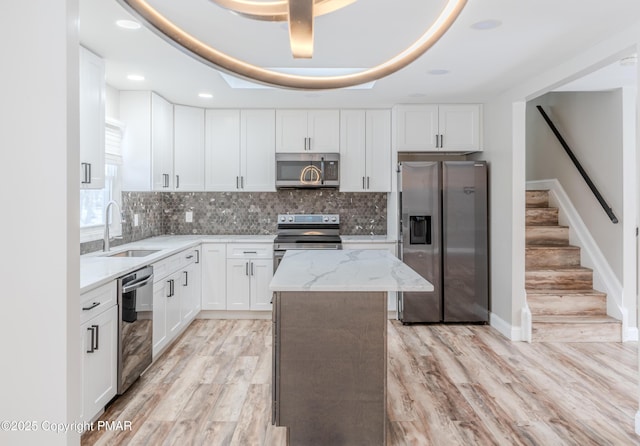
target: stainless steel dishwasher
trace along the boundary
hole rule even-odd
[[[148,266],[122,277],[118,281],[119,340],[118,345],[118,394],[123,394],[152,362],[153,284],[153,268]]]

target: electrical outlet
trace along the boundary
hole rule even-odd
[[[134,214],[134,227],[140,226],[139,225],[139,216],[138,214]]]
[[[187,211],[185,214],[185,221],[188,223],[192,223],[193,221],[193,212],[191,211]]]

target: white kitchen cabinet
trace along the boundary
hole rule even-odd
[[[197,293],[199,281],[188,281],[188,270],[198,259],[197,249],[188,249],[153,264],[154,272],[153,299],[153,345],[152,352],[154,359],[184,330],[197,314],[193,308],[193,299],[192,292]],[[186,312],[190,315],[185,317]]]
[[[113,293],[112,303],[109,307],[105,306],[100,309],[98,305],[90,311],[99,310],[98,314],[89,319],[80,326],[81,350],[80,376],[81,388],[81,398],[80,421],[85,422],[92,420],[117,393],[118,308],[115,302],[115,283],[106,286],[108,294]],[[84,294],[81,298],[84,308],[90,307],[85,301]]]
[[[148,91],[120,91],[120,119],[125,125],[123,136],[123,190],[134,191],[169,191],[174,189],[173,162],[174,127],[173,116],[173,105],[154,92]]]
[[[181,315],[183,324],[189,324],[196,316],[199,312],[201,307],[201,263],[193,262],[182,269],[181,285],[182,289],[181,293],[183,297],[182,298]],[[199,257],[199,251],[195,254]]]
[[[340,114],[341,119],[340,132],[340,142],[341,170],[346,173],[341,176],[340,191],[345,192],[391,192],[391,114],[389,110],[342,110]]]
[[[397,151],[467,152],[482,150],[482,123],[481,104],[447,104],[435,105],[422,104],[418,105],[400,105],[396,107]]]
[[[205,110],[201,108],[178,105],[174,105],[174,155],[175,191],[204,191],[205,185],[205,161]]]
[[[202,292],[201,309],[205,310],[226,310],[226,244],[222,243],[204,243],[202,246]]]
[[[281,109],[276,111],[276,152],[291,152],[295,153],[310,151],[325,153],[339,152],[340,134],[340,110],[311,110]]]
[[[275,131],[274,127],[275,111],[270,109],[258,110],[215,110],[211,109],[206,111],[205,140],[205,183],[206,190],[219,191],[275,191]]]
[[[267,109],[241,110],[240,117],[241,121],[240,152],[240,175],[242,179],[242,191],[275,191],[275,110]]]
[[[79,52],[79,118],[80,140],[80,168],[81,188],[86,189],[103,189],[105,184],[105,93],[106,89],[105,78],[105,61],[84,47],[80,47]]]
[[[273,276],[273,256],[272,243],[267,244],[227,244],[226,289],[227,293],[226,304],[226,310],[238,310],[271,311],[271,293],[269,289],[269,284]]]
[[[397,242],[386,241],[366,243],[356,243],[345,241],[344,240],[342,245],[343,249],[370,250],[386,250],[395,256],[397,256],[396,251]],[[397,308],[397,292],[388,292],[388,311],[395,311]]]

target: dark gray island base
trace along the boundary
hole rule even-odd
[[[273,384],[274,408],[274,424],[288,427],[289,446],[318,445],[384,445],[386,437],[386,348],[387,292],[310,292],[292,291],[274,293],[274,324],[273,328],[274,376]]]
[[[386,439],[387,291],[431,291],[434,287],[414,271],[385,250],[287,250],[269,286],[274,293],[273,308],[273,424],[287,427],[290,446],[372,446],[385,445]]]

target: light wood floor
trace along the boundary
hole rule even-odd
[[[634,417],[638,407],[637,343],[531,344],[510,342],[488,326],[405,326],[390,320],[388,332],[388,445],[616,445],[640,445],[640,438],[634,434]],[[89,432],[82,437],[82,445],[286,445],[284,428],[275,428],[270,424],[271,322],[262,320],[196,320],[170,350],[151,367],[126,394],[115,401],[100,419],[132,421],[132,431]]]

